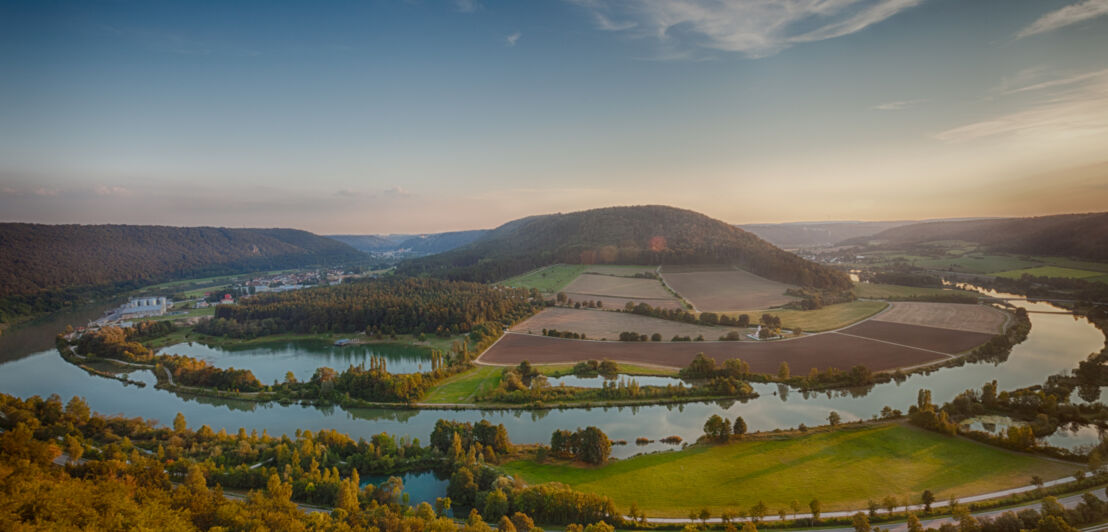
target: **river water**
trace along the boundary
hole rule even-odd
[[[641,436],[654,440],[675,434],[690,442],[701,434],[704,421],[713,414],[744,418],[751,431],[824,424],[830,411],[837,411],[845,421],[876,416],[885,405],[906,411],[915,401],[918,389],[932,389],[934,402],[941,404],[965,390],[996,379],[1002,391],[1042,383],[1049,374],[1068,371],[1104,345],[1105,337],[1084,318],[1063,314],[1031,314],[1032,331],[1027,340],[1014,348],[1007,362],[973,364],[910,377],[902,383],[881,384],[868,389],[805,395],[776,384],[753,384],[760,397],[746,402],[733,401],[676,405],[530,411],[371,409],[269,404],[198,397],[184,397],[148,386],[143,388],[88,374],[63,360],[53,348],[53,332],[82,316],[70,315],[31,328],[9,331],[0,341],[0,391],[21,397],[59,395],[64,399],[82,395],[96,412],[146,418],[169,424],[177,412],[182,412],[192,427],[204,424],[233,433],[240,427],[268,431],[271,435],[292,434],[297,429],[334,429],[358,438],[384,432],[426,440],[436,420],[441,418],[468,422],[482,419],[505,424],[513,442],[546,442],[554,430],[597,425],[613,439],[633,442]],[[265,369],[265,353],[208,352],[211,358],[234,357],[236,367],[256,367],[264,381],[293,369],[298,377],[310,375],[309,361],[329,360],[341,369],[349,359],[334,354],[314,352],[304,346],[293,348],[278,348],[277,363]],[[615,458],[676,447],[659,443],[642,446],[633,444],[612,447]],[[1058,311],[1047,303],[1019,303],[1030,311]],[[150,372],[136,371],[131,378],[153,384]]]

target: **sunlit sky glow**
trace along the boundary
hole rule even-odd
[[[1108,200],[1108,0],[656,0],[285,2],[42,1],[0,1],[0,219],[5,221],[297,227],[321,233],[426,232],[491,227],[524,215],[615,205],[658,203],[690,208],[733,223],[1031,215],[1105,210]]]

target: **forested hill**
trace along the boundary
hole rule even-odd
[[[725,263],[737,265],[765,277],[783,282],[823,288],[847,288],[851,282],[843,273],[806,260],[780,249],[741,229],[692,211],[664,206],[634,206],[605,208],[571,213],[529,217],[504,224],[471,244],[440,254],[408,261],[398,267],[398,273],[413,275],[432,275],[450,279],[488,282],[497,281],[552,263],[689,264]]]
[[[337,263],[365,256],[345,244],[304,231],[288,229],[229,229],[225,228],[112,225],[50,225],[0,222],[0,317],[54,310],[76,298],[79,291],[90,295],[89,288],[105,290],[123,287],[133,287],[183,276],[200,276]]]
[[[1071,214],[1040,217],[921,223],[890,229],[867,238],[844,242],[857,244],[870,243],[882,245],[899,246],[944,240],[960,240],[978,243],[995,251],[1033,255],[1061,256],[1094,260],[1108,260],[1108,213],[1092,213],[1088,214]]]

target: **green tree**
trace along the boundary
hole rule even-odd
[[[484,510],[481,514],[486,518],[492,520],[499,520],[506,515],[509,510],[509,502],[506,494],[499,488],[488,493],[485,500]]]
[[[835,411],[831,411],[828,416],[828,420],[830,425],[834,427],[838,425],[841,421],[841,416]]]
[[[821,510],[821,502],[817,499],[812,499],[809,504],[809,509],[812,516],[813,520],[818,520],[820,516]]]
[[[737,416],[734,422],[733,427],[733,433],[736,435],[741,436],[745,434],[748,429],[747,425],[745,421],[741,416]]]
[[[921,500],[924,505],[925,512],[930,513],[932,504],[935,502],[936,498],[933,493],[929,490],[924,490],[921,496]]]
[[[174,431],[179,434],[184,432],[187,428],[187,423],[184,415],[180,412],[178,412],[175,417],[173,423]]]

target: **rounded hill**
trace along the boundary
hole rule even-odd
[[[571,213],[533,216],[506,223],[471,244],[437,255],[410,260],[400,265],[399,273],[413,275],[429,275],[451,279],[487,282],[498,281],[539,267],[557,263],[592,264],[731,264],[773,280],[810,287],[846,289],[850,287],[850,280],[844,273],[809,261],[778,248],[742,229],[693,211],[671,207],[651,205],[602,208]]]

